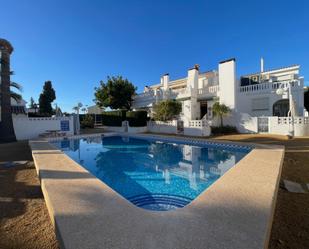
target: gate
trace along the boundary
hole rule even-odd
[[[269,121],[268,117],[258,117],[257,122],[258,120],[258,132],[261,133],[268,133],[269,131]]]
[[[177,120],[177,134],[183,134],[184,132],[184,122],[181,120]]]

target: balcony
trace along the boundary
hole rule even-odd
[[[160,101],[163,97],[163,92],[159,90],[155,91],[151,91],[142,93],[137,95],[133,97],[133,108],[137,108],[148,107],[152,106],[156,101]]]
[[[133,108],[151,107],[155,103],[164,99],[172,99],[183,100],[191,98],[193,91],[191,88],[187,87],[186,88],[174,89],[170,89],[166,91],[162,90],[151,91],[139,94],[134,97]],[[217,92],[219,91],[219,85],[215,85],[213,86],[207,87],[200,89],[198,89],[197,93],[197,97],[200,98],[207,98],[217,96]]]
[[[199,89],[198,90],[198,98],[207,98],[217,96],[217,92],[218,94],[220,87],[219,89],[219,85],[216,85],[207,87]]]
[[[239,92],[242,93],[248,93],[263,92],[268,93],[266,92],[271,92],[275,91],[280,88],[287,88],[289,84],[290,84],[292,88],[303,87],[300,80],[293,80],[291,81],[272,82],[261,83],[253,85],[243,86],[239,87]]]
[[[176,89],[171,91],[171,96],[176,99],[183,99],[190,98],[191,96],[191,88],[187,88],[188,87],[184,88],[178,89],[176,91]]]

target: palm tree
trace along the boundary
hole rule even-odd
[[[231,111],[229,107],[223,104],[221,104],[218,102],[217,102],[213,105],[212,109],[215,116],[219,116],[220,118],[220,126],[223,127],[223,116],[225,116],[231,112],[229,111]]]
[[[20,87],[19,85],[10,81],[11,72],[10,69],[10,56],[13,51],[13,47],[8,41],[4,39],[0,39],[0,79],[1,83],[0,90],[1,103],[0,104],[1,108],[0,123],[0,142],[9,142],[16,141],[16,138],[14,130],[11,109],[11,97],[18,99],[22,97],[11,90],[10,86],[17,88]]]
[[[85,114],[86,114],[87,109],[88,108],[84,107],[80,110]]]
[[[11,98],[15,100],[17,102],[19,102],[22,98],[21,94],[15,92],[11,90],[10,89],[10,94]],[[10,88],[14,88],[20,91],[22,91],[22,86],[19,84],[15,82],[10,82]]]
[[[21,94],[18,93],[10,89],[10,98],[16,100],[14,101],[19,102],[22,98]],[[14,88],[20,91],[22,91],[22,86],[19,84],[14,82],[10,82],[10,88]],[[0,95],[2,91],[1,90],[0,88]]]
[[[78,115],[80,110],[83,106],[83,104],[79,102],[76,107],[75,105],[72,109],[75,111],[76,111],[76,112]]]

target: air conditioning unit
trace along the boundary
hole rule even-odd
[[[269,81],[272,82],[276,82],[277,81],[277,77],[275,76],[270,76]]]

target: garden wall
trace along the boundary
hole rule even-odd
[[[183,131],[177,129],[177,120],[165,122],[159,121],[149,121],[147,127],[149,132],[157,133],[174,134],[181,134],[189,136],[210,136],[211,132],[211,131],[210,127],[206,121],[200,120],[193,120],[184,123]]]
[[[169,121],[165,122],[159,121],[150,121],[147,123],[147,127],[149,132],[158,133],[175,134],[177,133],[177,125],[176,121]]]
[[[66,135],[74,135],[73,117],[49,117],[33,118],[29,118],[24,115],[13,115],[13,124],[17,140],[21,140],[34,139],[39,137],[39,135],[49,130],[58,130],[66,133]]]

